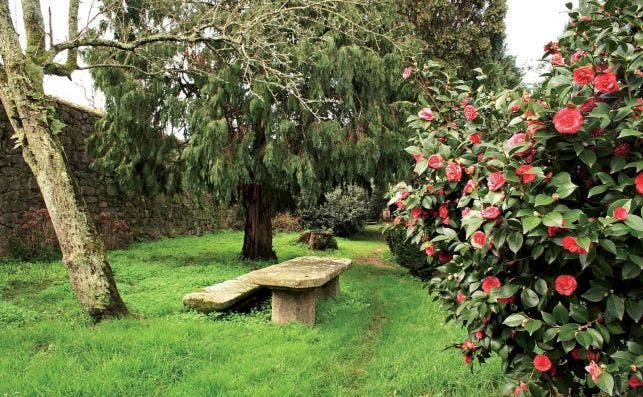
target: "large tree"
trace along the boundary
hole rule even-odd
[[[85,204],[75,190],[75,184],[67,166],[58,132],[64,127],[55,114],[51,99],[44,94],[43,80],[46,75],[70,76],[76,69],[99,68],[114,72],[134,68],[158,77],[162,81],[170,81],[180,75],[183,65],[167,61],[156,70],[145,65],[155,63],[149,57],[158,47],[167,47],[169,52],[178,46],[208,47],[214,52],[230,53],[242,65],[261,71],[266,80],[284,87],[290,87],[295,79],[289,70],[290,55],[279,51],[270,41],[300,40],[299,30],[288,28],[297,26],[301,9],[333,16],[337,6],[349,0],[301,0],[293,3],[285,2],[276,7],[269,1],[255,1],[252,8],[242,2],[230,2],[234,7],[221,1],[107,0],[100,3],[99,13],[91,18],[98,23],[98,29],[83,28],[79,31],[78,20],[79,0],[69,0],[68,39],[58,42],[48,41],[40,0],[22,0],[21,4],[26,32],[26,46],[22,48],[10,13],[9,0],[0,0],[0,99],[13,128],[15,141],[35,177],[50,215],[63,255],[63,261],[80,302],[90,315],[97,321],[109,316],[127,314],[127,309],[118,292],[102,243],[91,220]],[[146,17],[154,17],[159,24],[132,33],[127,25],[109,24],[115,20],[124,22],[122,15],[137,9],[145,10]],[[83,66],[78,65],[78,52],[90,48],[113,48],[113,57]],[[128,63],[129,57],[143,60],[141,64]],[[267,63],[266,59],[277,60],[279,67]],[[213,69],[227,69],[228,65],[213,65]],[[354,29],[359,29],[360,21],[355,21]],[[101,29],[109,25],[113,30]],[[67,60],[58,63],[61,56]]]
[[[181,179],[192,188],[206,189],[225,201],[235,197],[245,208],[246,223],[242,257],[249,259],[275,259],[272,247],[271,209],[282,195],[317,194],[336,184],[366,183],[375,176],[382,182],[393,176],[401,161],[397,145],[405,141],[406,135],[393,103],[405,97],[401,73],[410,43],[405,41],[404,33],[408,27],[401,22],[393,1],[336,2],[332,14],[301,8],[296,24],[270,26],[266,33],[270,41],[268,48],[288,56],[289,73],[297,78],[288,85],[277,83],[266,72],[284,70],[284,61],[260,50],[261,63],[249,64],[232,51],[221,51],[218,46],[159,46],[148,54],[127,58],[129,69],[94,72],[96,84],[106,93],[108,114],[91,143],[100,165],[117,172],[123,182],[150,191],[167,188]],[[114,17],[115,24],[129,27],[131,36],[160,25],[153,15],[131,12]],[[185,66],[179,77],[170,79],[150,72],[168,61]],[[114,51],[95,51],[88,55],[92,62],[119,57]],[[255,13],[256,2],[249,2],[244,11]],[[153,171],[158,178],[150,178],[138,170]],[[222,3],[222,9],[239,7],[234,1],[227,7]],[[273,8],[278,9],[283,2],[273,0]],[[183,141],[176,141],[171,133],[182,135]],[[287,38],[296,31],[299,39]]]

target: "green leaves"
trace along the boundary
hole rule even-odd
[[[522,219],[523,225],[523,233],[526,234],[541,224],[541,218],[533,216],[531,216]]]
[[[620,320],[622,320],[625,311],[625,307],[624,302],[622,298],[616,295],[610,295],[607,300],[606,311],[609,314],[615,317]]]
[[[511,327],[516,327],[522,324],[523,321],[527,319],[524,315],[520,313],[515,313],[517,314],[512,314],[507,317],[503,322],[503,324],[508,326]]]
[[[563,219],[562,214],[557,212],[550,212],[543,216],[542,221],[542,223],[546,226],[562,227],[563,225],[562,223]]]
[[[537,306],[539,302],[539,298],[537,294],[533,291],[531,289],[525,288],[521,293],[521,301],[525,307],[531,308]]]
[[[520,232],[516,232],[511,234],[507,237],[507,239],[508,245],[512,252],[517,253],[520,249],[522,247],[523,241],[523,236]]]

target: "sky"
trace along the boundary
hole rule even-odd
[[[548,42],[554,40],[562,33],[567,20],[565,4],[570,1],[577,7],[579,0],[507,0],[508,8],[506,19],[507,53],[516,56],[516,63],[525,73],[523,81],[528,84],[538,81],[539,73],[536,69],[543,52],[543,46]],[[103,97],[92,88],[92,81],[88,71],[77,71],[72,74],[72,80],[62,77],[47,77],[45,83],[45,92],[74,103],[99,109],[103,107]],[[52,32],[55,41],[65,39],[67,28],[66,24],[67,16],[68,0],[41,0],[45,20],[48,21],[50,11],[53,28]],[[96,15],[96,0],[81,0],[81,8],[79,14],[80,25],[85,26],[92,21],[92,17]],[[18,33],[24,32],[20,10],[20,0],[9,0],[10,6]]]

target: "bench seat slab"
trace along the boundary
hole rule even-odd
[[[228,309],[236,303],[244,299],[262,287],[242,279],[233,279],[211,286],[202,289],[202,290],[188,294],[183,299],[183,304],[188,308],[204,313]]]

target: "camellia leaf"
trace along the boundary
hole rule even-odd
[[[643,220],[642,218],[638,216],[633,214],[629,214],[625,220],[624,223],[631,228],[639,232],[643,232]]]
[[[521,293],[521,300],[524,306],[531,308],[531,307],[535,307],[537,306],[539,302],[539,298],[537,294],[532,290],[528,288],[525,288]]]
[[[507,239],[508,245],[512,252],[517,253],[520,249],[522,247],[523,241],[523,236],[520,232],[515,232],[508,236]]]
[[[613,395],[614,381],[614,380],[611,374],[605,371],[604,370],[598,378],[597,382],[597,386],[603,391],[609,394],[610,396]]]
[[[544,215],[542,219],[542,223],[546,226],[563,227],[562,223],[563,219],[562,214],[557,212],[550,212],[545,215]]]
[[[593,287],[588,290],[588,291],[581,295],[583,298],[589,301],[594,302],[598,302],[605,298],[606,294],[607,294],[608,290],[602,287]]]
[[[617,295],[610,295],[607,300],[606,312],[620,320],[622,320],[625,311],[625,307],[623,299]]]
[[[540,194],[536,196],[535,201],[535,205],[537,206],[541,206],[548,205],[554,202],[554,200],[551,195],[541,194]]]
[[[587,166],[591,168],[596,161],[597,159],[596,155],[593,151],[585,149],[580,153],[579,157]]]
[[[575,338],[577,329],[578,329],[578,324],[572,323],[568,323],[566,324],[565,324],[560,328],[559,333],[558,340],[562,342],[567,341],[573,340]]]
[[[559,302],[554,308],[552,313],[554,317],[559,324],[564,324],[568,321],[569,317],[569,314],[567,309]]]
[[[527,319],[523,314],[518,313],[508,316],[503,322],[503,324],[508,326],[511,327],[515,327],[521,325],[523,321]]]
[[[530,319],[524,326],[524,328],[528,331],[529,335],[531,335],[542,327],[542,323],[540,320]]]

